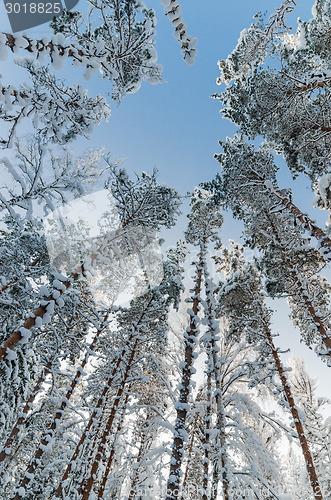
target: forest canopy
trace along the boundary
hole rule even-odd
[[[229,130],[207,154],[214,159],[216,175],[207,175],[202,164],[197,179],[187,160],[185,177],[196,186],[188,192],[163,181],[161,170],[128,169],[123,159],[110,153],[118,147],[110,133],[104,145],[95,142],[100,130],[107,130],[118,116],[140,99],[150,99],[146,89],[152,83],[161,109],[161,88],[168,85],[162,69],[163,37],[156,30],[159,12],[153,2],[137,0],[83,0],[76,10],[64,10],[47,25],[47,36],[34,36],[34,32],[0,32],[1,72],[20,75],[8,84],[5,77],[0,78],[0,319],[0,498],[20,500],[238,500],[243,499],[314,500],[331,499],[331,428],[330,399],[320,393],[318,373],[330,373],[331,361],[331,239],[330,220],[315,219],[314,212],[331,210],[331,0],[316,0],[311,6],[311,17],[289,26],[289,17],[296,12],[297,1],[285,0],[269,13],[257,12],[250,25],[242,26],[235,35],[238,42],[227,57],[222,47],[216,48],[223,59],[213,61],[219,91],[206,96],[214,105],[214,113],[227,120]],[[177,58],[187,71],[194,71],[205,39],[191,35],[192,16],[189,3],[161,0],[162,10],[177,42]],[[144,137],[144,147],[153,165],[152,144],[163,125],[155,108],[155,137]],[[170,126],[181,141],[180,109],[176,109]],[[240,237],[224,238],[226,224],[240,228]],[[119,119],[119,132],[128,148],[133,139]],[[297,200],[303,178],[313,199],[313,209],[306,194]],[[194,149],[195,137],[187,144],[183,141],[178,150]],[[303,349],[289,351],[294,337]],[[176,150],[176,146],[162,137],[167,148]],[[168,233],[176,236],[173,245],[167,241]],[[143,129],[144,119],[141,115],[137,128]],[[76,82],[69,82],[73,66]]]

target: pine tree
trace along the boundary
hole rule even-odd
[[[195,270],[194,283],[194,287],[191,291],[192,295],[188,300],[192,303],[192,308],[188,309],[188,314],[190,317],[190,322],[184,334],[185,349],[179,398],[175,406],[176,412],[176,418],[172,451],[170,462],[170,469],[167,487],[166,500],[177,500],[180,493],[180,486],[182,473],[181,469],[184,456],[184,443],[186,440],[186,420],[189,409],[189,400],[191,391],[192,379],[192,375],[195,371],[193,365],[196,355],[195,350],[199,329],[198,330],[200,304],[201,300],[200,296],[204,265],[204,261],[206,254],[208,241],[213,241],[217,240],[217,234],[214,228],[219,226],[222,222],[223,218],[217,205],[210,194],[200,189],[196,189],[191,201],[191,213],[188,215],[189,221],[186,237],[188,242],[195,245],[199,248]]]
[[[217,156],[222,166],[222,172],[215,181],[208,184],[215,190],[216,198],[223,200],[225,206],[231,209],[235,217],[244,221],[246,245],[263,252],[263,257],[260,261],[260,267],[268,278],[267,289],[272,296],[283,293],[288,294],[293,320],[300,328],[304,340],[308,346],[314,346],[316,351],[329,363],[331,342],[330,344],[328,314],[329,293],[327,281],[316,274],[325,266],[324,256],[310,245],[310,241],[304,237],[304,227],[297,223],[293,213],[280,205],[277,197],[265,189],[265,181],[256,183],[256,178],[267,179],[268,185],[275,182],[276,169],[271,157],[262,150],[256,151],[239,138],[222,142],[224,153]]]
[[[222,74],[218,83],[235,81],[219,97],[224,105],[223,115],[238,125],[241,131],[251,139],[259,135],[263,137],[270,148],[283,155],[293,175],[304,172],[314,181],[327,172],[330,161],[330,78],[329,74],[330,44],[329,26],[331,13],[329,0],[316,0],[313,9],[313,18],[307,22],[299,20],[296,34],[288,34],[289,30],[284,23],[286,12],[293,9],[294,1],[285,1],[271,22],[264,27],[260,15],[249,29],[243,30],[237,46],[228,59],[219,62]],[[268,55],[275,59],[272,69],[267,64]]]
[[[249,343],[253,344],[260,353],[260,359],[257,363],[252,361],[251,366],[257,368],[257,383],[267,378],[271,379],[276,372],[281,383],[281,388],[276,388],[276,394],[283,394],[285,405],[291,413],[298,437],[300,442],[312,488],[316,499],[323,499],[322,493],[314,462],[304,430],[301,418],[295,402],[285,369],[281,362],[278,351],[274,343],[270,327],[271,319],[270,312],[265,305],[261,277],[255,267],[251,264],[244,265],[242,258],[242,267],[233,273],[224,284],[219,292],[220,308],[233,319],[234,324],[230,330],[231,335],[241,337],[245,332]],[[234,251],[237,255],[234,264],[238,267],[238,247],[234,246]],[[270,364],[271,370],[267,369]]]
[[[291,363],[292,370],[290,373],[290,379],[293,391],[298,405],[305,416],[303,420],[303,425],[314,459],[318,473],[321,479],[321,487],[324,492],[329,492],[331,484],[331,467],[330,444],[330,426],[327,419],[325,420],[322,413],[325,406],[330,404],[328,398],[318,397],[316,393],[317,385],[317,380],[310,378],[306,371],[304,361],[298,358],[292,358]]]
[[[251,145],[246,142],[242,136],[235,135],[233,139],[228,138],[220,143],[223,149],[223,153],[215,155],[221,166],[222,170],[221,174],[216,174],[215,179],[206,185],[221,199],[225,207],[230,208],[237,215],[244,216],[243,206],[247,207],[250,211],[255,210],[263,204],[272,207],[273,212],[280,212],[293,216],[293,222],[307,230],[319,242],[319,250],[326,259],[330,259],[331,240],[323,230],[293,203],[291,191],[286,189],[281,190],[277,183],[277,173],[278,169],[270,152],[270,148],[264,144],[257,150]]]

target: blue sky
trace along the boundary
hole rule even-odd
[[[241,30],[250,25],[254,14],[260,10],[270,15],[282,0],[234,0],[230,1],[212,0],[208,2],[181,0],[184,19],[188,27],[189,34],[198,38],[198,53],[195,65],[191,68],[182,61],[179,44],[172,34],[172,26],[165,16],[159,0],[146,0],[147,6],[155,9],[158,18],[157,37],[158,62],[163,65],[164,84],[153,86],[145,83],[137,93],[126,97],[118,108],[115,103],[111,103],[112,114],[108,123],[104,123],[96,129],[89,140],[80,139],[71,144],[72,149],[80,155],[90,148],[105,147],[112,155],[113,159],[125,158],[125,167],[130,171],[151,171],[155,166],[159,171],[159,179],[178,189],[183,194],[192,189],[202,181],[213,178],[219,167],[213,155],[220,150],[218,141],[234,134],[236,127],[219,115],[220,103],[208,96],[221,90],[215,83],[219,73],[217,61],[227,56],[235,47]],[[294,352],[305,357],[311,374],[319,375],[321,384],[320,393],[331,397],[331,390],[328,383],[330,372],[307,348],[299,343],[299,333],[288,319],[288,310],[285,300],[271,302],[272,307],[277,309],[275,317],[275,328],[280,334],[281,347],[292,347]],[[285,164],[280,162],[279,183],[283,187],[293,187],[293,200],[323,226],[327,217],[326,213],[312,208],[311,204],[314,196],[309,187],[309,182],[303,175],[293,182]],[[241,225],[227,213],[222,233],[224,243],[230,238],[240,240]],[[287,22],[295,29],[297,16],[308,20],[311,16],[312,0],[301,0]],[[92,78],[86,85],[91,95],[110,91],[109,82],[94,74]],[[57,74],[70,82],[80,81],[84,85],[82,68],[73,68],[67,61],[62,71]],[[7,83],[18,80],[19,71],[9,60],[0,63],[0,73]],[[178,225],[166,237],[166,244],[173,244],[185,227],[186,220],[184,214]],[[28,31],[30,37],[41,37],[50,34],[46,24]],[[0,31],[11,31],[2,2],[0,8]],[[81,1],[76,8],[83,10],[86,2]]]

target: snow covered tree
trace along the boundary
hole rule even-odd
[[[279,349],[275,346],[271,329],[271,313],[265,305],[265,295],[263,291],[261,275],[252,263],[245,264],[242,258],[242,267],[231,273],[221,288],[219,294],[220,309],[229,319],[232,324],[229,329],[229,335],[240,340],[244,334],[247,340],[260,354],[258,360],[246,360],[252,369],[255,380],[253,385],[267,379],[273,381],[275,376],[281,383],[280,387],[275,380],[275,394],[280,395],[280,403],[290,411],[296,431],[303,453],[311,486],[316,499],[323,499],[322,493],[313,458],[304,430],[301,416],[296,405],[288,378],[279,356]],[[238,266],[240,251],[239,245],[234,245],[233,250],[235,257],[235,266]],[[225,268],[232,269],[227,262]],[[222,264],[222,258],[217,261]]]
[[[188,216],[189,222],[186,236],[187,242],[197,246],[199,250],[195,266],[194,287],[191,291],[192,295],[188,300],[193,306],[187,310],[191,322],[184,333],[184,342],[185,346],[184,359],[182,366],[182,374],[178,401],[175,406],[176,412],[176,418],[172,451],[170,462],[170,469],[167,487],[166,500],[177,500],[180,493],[180,486],[182,474],[182,466],[184,454],[184,443],[186,439],[186,420],[190,407],[189,401],[192,388],[192,374],[196,372],[193,365],[196,355],[195,348],[199,332],[198,323],[201,298],[200,297],[204,265],[208,241],[218,241],[216,228],[222,224],[223,217],[212,195],[202,189],[196,189],[191,201],[191,211]]]
[[[154,45],[155,12],[151,9],[146,9],[143,3],[139,0],[116,1],[112,0],[89,1],[91,6],[89,16],[84,23],[84,13],[77,11],[71,12],[65,11],[50,24],[55,34],[48,40],[33,40],[24,35],[3,33],[1,37],[1,52],[2,58],[6,57],[6,52],[8,48],[14,52],[21,50],[26,51],[36,58],[48,57],[56,69],[61,68],[65,59],[69,58],[75,66],[85,67],[84,77],[88,78],[94,71],[100,71],[103,77],[111,81],[113,85],[113,97],[118,101],[128,93],[137,91],[144,80],[149,80],[152,84],[160,82],[160,67],[156,62],[156,53]]]
[[[81,275],[84,267],[85,271],[98,265],[99,261],[105,264],[105,259],[113,265],[114,257],[118,262],[118,252],[115,252],[118,240],[125,241],[125,236],[131,229],[133,233],[133,242],[137,236],[134,231],[136,227],[146,228],[155,231],[162,227],[172,227],[179,212],[180,201],[179,196],[175,190],[167,186],[158,184],[156,170],[151,175],[144,173],[131,181],[124,169],[118,169],[106,158],[108,176],[105,182],[105,189],[109,191],[111,198],[112,210],[116,209],[117,217],[116,221],[118,228],[110,227],[111,232],[106,231],[101,242],[97,241],[91,249],[88,259],[84,264],[74,268],[72,274],[68,277],[58,275],[54,283],[56,297],[59,290],[61,296]],[[30,337],[29,330],[35,325],[37,317],[43,317],[47,312],[47,307],[51,308],[50,304],[62,297],[54,299],[52,292],[34,312],[34,316],[27,319],[20,328],[14,331],[3,343],[0,347],[0,359],[4,358],[7,348],[11,349],[25,336]],[[52,203],[51,194],[45,198]],[[108,221],[111,227],[113,221]],[[54,191],[58,195],[56,187]]]
[[[272,206],[274,211],[287,213],[293,216],[294,223],[300,225],[318,240],[320,252],[328,259],[330,258],[331,246],[331,240],[324,231],[292,202],[291,190],[279,189],[276,176],[278,169],[270,152],[270,148],[264,144],[257,150],[251,145],[246,142],[242,136],[236,135],[231,139],[219,142],[224,152],[214,156],[220,162],[222,169],[221,174],[216,174],[215,179],[208,184],[222,201],[225,207],[233,209],[234,214],[243,214],[244,206],[251,211],[262,205]]]
[[[325,245],[321,252],[310,246],[310,240],[304,237],[305,224],[301,224],[292,210],[288,210],[273,191],[276,169],[272,159],[261,149],[257,151],[247,145],[242,139],[236,137],[221,143],[225,152],[217,156],[222,168],[221,174],[213,182],[205,184],[215,191],[217,200],[222,200],[224,206],[231,209],[235,217],[244,221],[245,244],[253,248],[258,248],[262,255],[260,259],[260,267],[268,278],[266,287],[271,296],[287,294],[293,320],[299,326],[304,340],[308,346],[314,346],[316,351],[328,362],[331,344],[329,330],[328,306],[329,302],[329,287],[325,278],[317,275],[325,265],[324,259]],[[320,243],[329,246],[324,236]],[[261,181],[255,182],[260,177]]]
[[[123,394],[129,383],[135,383],[131,379],[133,370],[138,370],[137,378],[142,377],[148,363],[154,361],[151,352],[163,351],[166,344],[167,320],[167,312],[171,304],[177,305],[181,288],[181,267],[182,251],[180,247],[168,254],[169,258],[164,264],[164,278],[160,285],[150,289],[143,295],[132,301],[129,309],[121,311],[118,318],[120,330],[122,337],[122,344],[110,367],[110,375],[98,400],[92,404],[91,415],[57,490],[56,496],[60,497],[62,490],[65,486],[67,478],[72,472],[74,463],[82,450],[82,446],[90,441],[92,431],[109,390],[115,388],[115,397],[110,399],[111,410],[102,429],[100,439],[95,451],[88,475],[83,495],[88,496],[92,489],[96,474],[100,466],[106,444],[113,431],[114,422]]]
[[[284,2],[269,24],[264,27],[260,16],[250,28],[243,31],[237,46],[228,59],[219,62],[222,75],[219,79],[219,83],[234,81],[219,97],[224,105],[223,115],[239,126],[241,131],[250,138],[260,135],[276,153],[283,154],[289,168],[294,176],[301,172],[307,173],[313,181],[327,172],[330,164],[330,133],[330,34],[329,30],[331,9],[330,0],[316,0],[313,9],[313,18],[307,22],[299,20],[296,34],[289,34],[284,22],[286,11],[292,10],[296,2],[290,1]],[[275,62],[271,68],[266,65],[268,56],[274,57]]]
[[[6,148],[13,146],[19,128],[24,118],[32,118],[32,125],[35,130],[35,136],[41,142],[46,144],[50,141],[59,144],[66,144],[80,135],[88,137],[94,127],[100,124],[103,119],[109,119],[110,111],[105,98],[99,95],[93,98],[88,97],[87,91],[84,91],[81,85],[77,84],[66,86],[55,78],[54,74],[50,72],[49,68],[29,59],[24,59],[16,63],[27,70],[31,83],[25,83],[20,86],[0,84],[0,119],[5,122],[6,136],[0,139],[2,146]]]
[[[292,357],[291,362],[292,371],[289,374],[292,389],[298,406],[305,416],[303,419],[303,425],[312,454],[314,458],[314,462],[320,478],[321,487],[324,492],[329,492],[331,487],[330,425],[329,419],[325,419],[322,414],[323,410],[331,402],[326,398],[318,397],[316,392],[318,385],[317,379],[311,378],[306,371],[304,361],[298,358]]]

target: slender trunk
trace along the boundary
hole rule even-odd
[[[83,371],[89,359],[91,351],[94,351],[98,339],[103,329],[109,315],[109,311],[107,311],[103,320],[89,348],[86,353],[83,361],[77,371],[68,391],[63,399],[59,410],[57,410],[53,419],[42,439],[39,446],[36,451],[33,458],[27,468],[24,476],[20,484],[20,487],[26,488],[29,484],[34,474],[40,463],[40,460],[46,449],[48,444],[53,437],[59,424],[60,419],[61,419],[71,397],[83,373]],[[21,496],[17,493],[14,498],[16,500],[20,500]]]
[[[138,478],[138,475],[139,465],[141,461],[144,449],[145,444],[146,436],[145,432],[142,430],[141,440],[139,449],[138,453],[135,467],[135,471],[131,484],[128,500],[133,500],[133,499],[135,495],[135,489]],[[146,417],[146,422],[148,422],[149,418],[149,417],[148,413]]]
[[[308,215],[303,213],[290,199],[285,196],[278,187],[272,186],[272,192],[280,199],[282,204],[286,208],[300,221],[307,231],[309,231],[311,235],[320,241],[320,245],[325,248],[331,251],[331,240],[322,229],[315,224],[309,217]]]
[[[218,355],[219,349],[216,343],[218,328],[215,331],[215,314],[213,300],[212,282],[209,278],[209,273],[205,267],[205,284],[208,326],[210,334],[210,349],[207,351],[210,358],[211,370],[214,374],[216,387],[215,396],[217,415],[216,424],[219,434],[217,438],[217,450],[219,451],[221,463],[221,471],[223,492],[224,500],[229,500],[230,496],[229,490],[230,486],[228,475],[228,459],[226,449],[226,433],[225,435],[226,421],[225,410],[223,400],[223,388],[221,378]],[[219,476],[218,456],[215,461],[213,473],[213,484],[211,490],[210,500],[216,500],[217,496]]]
[[[42,385],[50,371],[52,364],[51,362],[47,362],[49,363],[43,368],[42,372],[35,385],[23,409],[21,410],[20,415],[15,424],[9,436],[6,441],[0,454],[0,462],[2,462],[9,458],[11,448],[15,439],[19,433],[25,421],[33,403],[36,397],[40,391]]]
[[[283,255],[285,261],[289,269],[290,274],[297,288],[297,292],[304,301],[306,305],[313,322],[316,326],[323,342],[327,350],[327,354],[331,357],[331,338],[329,338],[327,331],[322,320],[317,313],[302,283],[302,282],[298,276],[294,266],[289,259],[285,248],[280,238],[276,227],[272,219],[265,210],[265,213],[269,222],[274,235]]]
[[[10,337],[1,344],[0,349],[0,362],[6,355],[6,350],[11,349],[20,341],[23,339],[26,343],[28,336],[25,331],[31,329],[35,324],[35,317],[43,317],[47,310],[47,303],[55,300],[52,295],[49,296],[42,301],[46,304],[44,305],[40,304],[38,308],[33,312],[20,328],[12,333]],[[84,266],[83,264],[65,281],[60,283],[65,287],[59,290],[60,296],[78,279],[80,275],[84,275]],[[131,218],[128,218],[116,231],[113,239],[115,239],[120,233],[128,224]],[[11,39],[15,42],[15,37],[12,35],[7,35],[7,40]],[[92,260],[96,259],[97,255],[96,253],[90,256]]]
[[[203,489],[202,500],[208,500],[209,473],[210,453],[210,443],[211,421],[212,405],[211,401],[212,395],[212,391],[211,374],[210,367],[208,367],[207,382],[207,397],[205,415],[204,443],[204,451],[203,470],[202,483]]]
[[[218,493],[219,473],[216,457],[214,460],[213,467],[213,471],[212,482],[211,491],[210,500],[216,500],[217,498]]]
[[[84,459],[77,461],[77,465],[76,470],[79,468],[82,472],[82,468],[85,467],[85,472],[81,481],[81,484],[78,493],[80,495],[82,495],[83,491],[82,489],[84,484],[85,478],[88,474],[88,465],[92,462],[94,450],[96,449],[99,436],[100,429],[101,429],[107,407],[111,395],[109,391],[105,398],[101,414],[98,421],[97,426],[94,432],[93,440],[88,440],[90,441],[86,450],[82,455],[85,455]]]
[[[123,410],[117,427],[113,444],[110,453],[107,464],[99,491],[98,496],[98,500],[102,500],[104,493],[106,485],[112,466],[113,459],[115,454],[118,437],[122,429],[126,411],[126,407],[130,394],[130,388],[129,386],[123,405]]]
[[[187,409],[189,399],[192,373],[193,373],[194,351],[197,336],[199,331],[197,325],[197,318],[199,310],[201,286],[202,282],[202,274],[206,249],[206,238],[203,238],[200,245],[199,261],[196,268],[195,286],[189,327],[184,334],[185,348],[185,362],[182,371],[182,378],[181,382],[179,400],[176,406],[176,419],[169,475],[165,500],[178,500],[181,478],[181,469],[183,461],[184,451],[184,434],[186,425]]]
[[[64,473],[60,483],[57,489],[55,494],[55,498],[60,498],[63,489],[64,483],[69,476],[85,441],[94,422],[97,417],[99,408],[103,405],[107,393],[111,387],[114,379],[119,369],[121,364],[125,358],[129,347],[131,343],[135,336],[135,331],[130,334],[125,344],[113,370],[93,411],[88,423],[85,428],[79,441],[68,465]],[[153,294],[145,309],[141,314],[140,318],[136,324],[136,329],[140,324],[143,319],[145,314],[153,300]]]
[[[125,355],[128,347],[133,337],[131,334],[127,341],[125,346],[122,351],[112,372],[110,377],[107,382],[100,397],[99,398],[95,407],[78,443],[69,463],[63,475],[60,483],[57,489],[55,494],[55,498],[60,498],[61,496],[64,485],[64,483],[68,478],[71,472],[82,449],[84,442],[88,438],[90,430],[95,421],[98,416],[98,411],[102,406],[105,401],[106,396],[112,385],[114,379]]]
[[[128,379],[132,363],[133,363],[135,355],[139,340],[136,339],[127,364],[123,379],[119,388],[118,389],[107,423],[96,453],[86,485],[83,490],[82,500],[88,500],[93,486],[94,481],[97,475],[97,472],[105,451],[107,439],[111,432],[113,423]]]
[[[182,490],[184,494],[186,486],[188,476],[191,458],[192,455],[194,442],[195,434],[200,414],[201,413],[197,412],[192,431],[191,439],[189,448],[188,453],[186,467],[184,477],[183,479]],[[182,495],[181,500],[184,500],[184,497]]]
[[[272,352],[275,363],[289,407],[299,439],[304,457],[309,478],[314,494],[315,500],[323,500],[322,494],[312,457],[305,435],[301,420],[296,406],[289,383],[287,379],[276,348],[273,341],[269,327],[264,320],[265,326],[265,331],[267,342]]]
[[[11,350],[15,345],[23,339],[25,343],[28,337],[25,331],[31,329],[35,325],[35,321],[37,317],[43,317],[47,312],[47,305],[41,305],[30,315],[20,328],[12,333],[10,337],[1,344],[0,349],[0,362],[6,355],[6,351],[7,349]],[[67,289],[71,286],[72,282],[77,280],[79,276],[79,273],[74,273],[71,278],[66,281],[60,283],[65,287],[63,290],[59,290],[61,296],[66,289]],[[51,294],[49,297],[45,298],[43,302],[50,302],[55,300]]]

